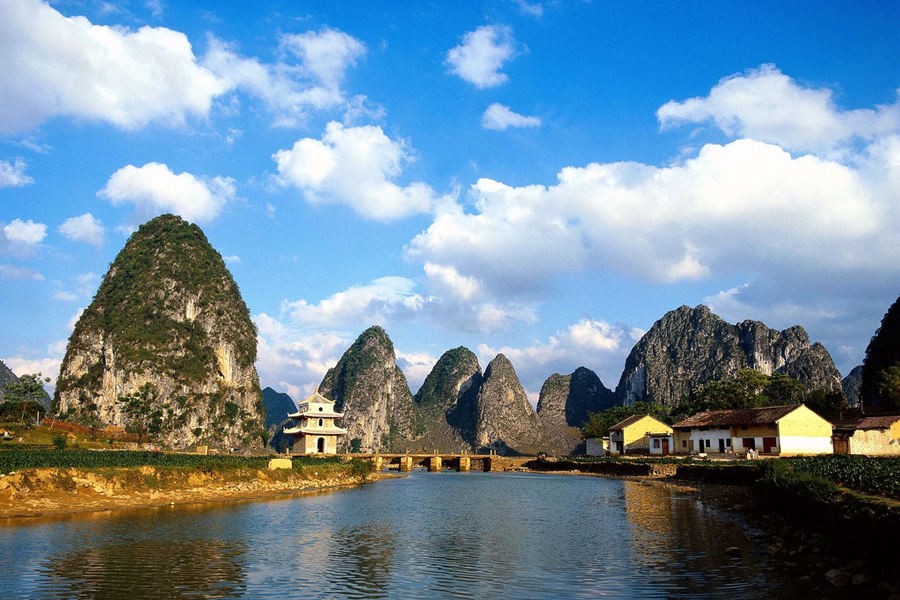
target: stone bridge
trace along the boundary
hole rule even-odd
[[[410,472],[417,466],[424,466],[431,472],[440,472],[446,467],[462,472],[468,472],[474,469],[488,472],[492,471],[492,463],[497,457],[493,455],[463,454],[423,454],[409,453],[389,454],[378,453],[374,454],[350,454],[350,458],[357,458],[371,461],[376,471],[380,471],[383,467],[396,468],[401,472]]]

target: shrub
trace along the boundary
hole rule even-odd
[[[57,450],[64,450],[67,445],[67,441],[66,437],[61,434],[58,434],[52,438],[52,442]]]

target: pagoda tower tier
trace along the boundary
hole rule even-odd
[[[294,452],[306,454],[336,454],[338,438],[347,434],[347,430],[339,427],[335,424],[335,420],[342,418],[343,414],[336,411],[334,402],[319,394],[317,389],[312,395],[299,404],[297,412],[288,414],[289,418],[298,420],[295,426],[284,429],[284,434],[295,436]]]

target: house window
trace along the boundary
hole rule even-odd
[[[746,425],[742,425],[741,428],[742,431],[744,431],[748,430],[748,426]]]
[[[653,447],[656,449],[660,448],[660,443],[659,439],[654,439],[653,442]]]
[[[706,439],[705,442],[705,447],[708,448],[710,447],[710,439]]]
[[[683,448],[687,448],[687,440],[682,440],[682,446]]]
[[[319,418],[318,423],[319,427],[323,427],[324,425],[324,419]]]
[[[726,446],[731,447],[732,445],[732,443],[731,438],[726,438],[725,442]]]

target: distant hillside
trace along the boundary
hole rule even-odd
[[[684,306],[668,313],[655,323],[634,347],[628,357],[615,393],[628,405],[638,401],[647,401],[669,406],[696,390],[705,383],[733,376],[739,369],[750,368],[766,374],[783,373],[801,382],[809,389],[824,389],[842,393],[840,375],[826,349],[819,343],[812,344],[802,327],[797,326],[781,331],[772,330],[759,321],[744,321],[736,325],[729,324],[711,312],[708,307],[700,305],[695,308]]]
[[[589,414],[603,411],[617,404],[617,396],[603,385],[596,373],[584,367],[580,367],[569,375],[552,374],[544,383],[541,389],[537,410],[550,444],[550,451],[559,454],[572,454],[582,446],[581,429],[589,418]]]
[[[264,405],[266,413],[266,429],[269,434],[268,446],[277,452],[282,453],[293,446],[294,438],[284,434],[283,429],[296,422],[286,416],[297,411],[297,406],[288,394],[277,392],[270,387],[266,387],[262,392]]]
[[[885,314],[879,327],[868,345],[863,365],[861,388],[861,398],[864,406],[879,406],[888,410],[900,409],[900,298],[898,298]]]

